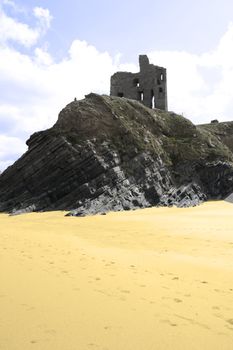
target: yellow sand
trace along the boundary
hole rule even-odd
[[[210,202],[198,207],[186,209],[166,208],[156,208],[84,218],[68,218],[61,212],[40,213],[11,217],[0,214],[0,350],[26,350],[30,349],[53,350],[189,350],[233,350],[233,205],[225,202]]]

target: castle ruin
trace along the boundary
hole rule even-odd
[[[136,73],[126,72],[118,72],[111,76],[111,86],[110,95],[113,96],[123,97],[139,101],[149,108],[156,108],[164,110],[167,110],[167,88],[166,69],[149,63],[149,58],[145,55],[140,55],[139,60],[140,72]]]

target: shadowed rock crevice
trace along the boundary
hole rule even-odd
[[[156,109],[149,109],[139,102],[118,97],[112,97],[90,94],[84,100],[72,102],[61,111],[55,125],[50,129],[33,134],[27,142],[28,150],[23,156],[0,175],[0,212],[13,212],[56,210],[72,210],[72,214],[79,215],[102,213],[112,210],[126,210],[161,205],[193,206],[207,199],[223,198],[233,191],[233,158],[230,138],[233,133],[229,132],[221,137],[216,130],[222,123],[212,126],[196,126],[182,116]]]

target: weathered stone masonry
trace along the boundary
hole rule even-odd
[[[167,86],[166,69],[162,67],[159,67],[149,63],[149,58],[145,55],[140,55],[139,60],[140,72],[136,73],[124,72],[118,72],[114,74],[111,78],[111,88],[110,95],[113,96],[124,97],[140,101],[146,106],[150,108],[156,108],[164,110],[167,110]]]

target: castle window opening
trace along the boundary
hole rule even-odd
[[[156,108],[155,103],[154,91],[152,89],[151,92],[151,107],[152,109]]]
[[[163,88],[161,86],[159,89],[159,93],[163,93]]]
[[[137,87],[141,86],[139,84],[139,79],[135,78],[133,81],[133,85],[136,87]]]
[[[162,82],[164,80],[164,76],[161,72],[160,78]]]
[[[121,92],[119,92],[118,95],[118,97],[124,97],[124,94]]]
[[[144,95],[143,91],[140,91],[138,94],[138,99],[139,101],[143,101],[144,99]]]
[[[155,103],[155,97],[153,95],[152,100],[152,109],[156,108]]]

